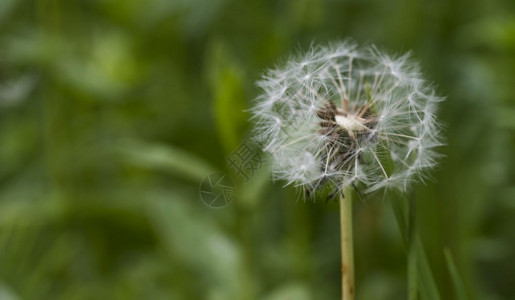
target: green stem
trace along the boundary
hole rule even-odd
[[[343,191],[343,195],[340,199],[340,212],[341,234],[342,277],[342,300],[353,300],[355,291],[354,282],[354,269],[353,246],[352,217],[352,187],[346,187]]]

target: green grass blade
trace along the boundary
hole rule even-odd
[[[467,295],[466,289],[465,287],[462,279],[459,273],[453,258],[451,252],[448,248],[444,248],[444,253],[448,269],[451,276],[452,281],[453,285],[456,295],[456,299],[459,300],[466,300],[470,298]]]
[[[418,277],[417,256],[415,251],[413,251],[413,247],[410,247],[408,251],[407,273],[408,289],[408,299],[411,300],[415,300],[419,297],[417,297],[418,293]]]
[[[415,246],[416,255],[418,259],[418,265],[419,285],[420,289],[421,299],[430,300],[434,300],[441,299],[439,293],[438,289],[433,276],[423,245],[418,235],[416,235]]]
[[[422,243],[417,233],[415,232],[410,232],[408,224],[409,223],[408,204],[406,199],[397,195],[391,197],[391,205],[405,245],[408,251],[408,287],[409,299],[416,299],[417,294],[416,289],[422,300],[436,300],[441,299]],[[416,279],[413,278],[414,274],[416,274]]]

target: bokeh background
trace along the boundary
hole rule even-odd
[[[226,159],[249,135],[248,109],[259,92],[254,84],[264,70],[311,45],[350,37],[360,43],[373,43],[393,54],[412,50],[429,80],[447,100],[441,104],[440,119],[444,122],[447,146],[440,148],[444,156],[428,183],[416,185],[402,216],[384,195],[358,198],[355,205],[355,243],[357,299],[405,299],[413,287],[422,299],[515,299],[515,3],[511,0],[470,1],[292,0],[1,0],[0,5],[0,299],[238,299],[338,299],[340,294],[340,260],[338,204],[321,200],[303,202],[296,191],[271,181],[266,164],[247,181],[228,167]],[[235,197],[229,205],[216,209],[203,204],[199,196],[200,182],[211,172],[229,173],[235,184]],[[407,231],[426,250],[413,252],[405,242]],[[408,268],[408,261],[418,261],[418,272]]]

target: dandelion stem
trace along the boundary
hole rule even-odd
[[[347,187],[343,189],[343,194],[340,199],[340,211],[341,233],[341,247],[342,265],[341,263],[342,271],[342,300],[354,300],[354,269],[353,246],[352,212],[352,187]]]

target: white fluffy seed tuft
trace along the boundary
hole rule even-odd
[[[412,182],[424,179],[424,170],[435,166],[438,156],[434,149],[441,145],[439,128],[435,115],[437,103],[444,99],[436,96],[432,88],[422,76],[416,63],[412,62],[408,54],[393,58],[372,47],[360,48],[354,43],[346,41],[312,49],[300,58],[290,60],[282,67],[268,71],[257,85],[264,91],[257,99],[252,111],[255,122],[255,137],[273,157],[273,171],[275,179],[285,180],[290,184],[303,187],[312,192],[326,185],[339,189],[352,184],[362,188],[365,193],[385,188],[393,188],[403,191],[407,190]]]

